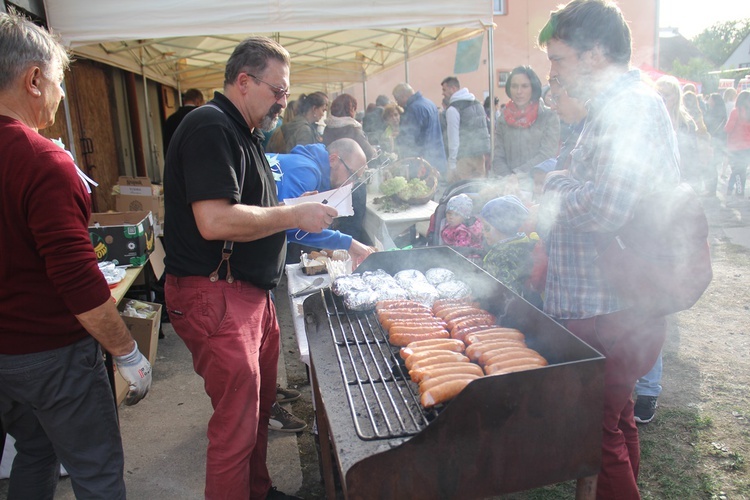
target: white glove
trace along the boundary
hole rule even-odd
[[[125,399],[125,404],[129,406],[137,403],[146,396],[150,388],[152,381],[152,370],[150,362],[139,352],[137,344],[130,354],[119,356],[113,356],[113,360],[118,370],[123,378],[129,385],[129,390]]]

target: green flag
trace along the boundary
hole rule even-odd
[[[457,45],[457,51],[454,66],[454,74],[468,73],[478,70],[480,62],[484,35],[479,36],[468,40],[459,41]]]

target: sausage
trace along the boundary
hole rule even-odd
[[[507,360],[526,357],[538,359],[546,365],[547,364],[546,359],[537,352],[531,349],[524,347],[520,348],[510,348],[498,349],[487,351],[481,355],[478,359],[479,364],[484,366]]]
[[[526,347],[525,341],[513,339],[502,339],[498,340],[479,342],[472,344],[465,349],[465,354],[475,362],[481,354],[487,351],[504,347]]]
[[[496,365],[488,366],[486,370],[487,375],[497,375],[540,368],[543,366],[532,363],[508,367],[502,367],[502,365]]]
[[[466,297],[459,299],[439,299],[433,302],[432,309],[433,313],[436,313],[440,310],[447,307],[459,306],[464,305],[473,305],[478,307],[478,303],[473,301],[470,297]]]
[[[406,308],[413,309],[423,309],[429,312],[431,310],[426,306],[419,302],[411,300],[395,300],[381,300],[376,303],[376,310],[378,313],[384,310],[391,309],[402,309]]]
[[[454,321],[458,318],[474,315],[489,314],[488,312],[478,308],[474,307],[460,307],[462,308],[450,309],[446,310],[441,314],[435,316],[441,317],[444,321],[449,322]]]
[[[411,347],[407,346],[400,349],[400,355],[403,360],[414,354],[428,350],[438,350],[462,353],[466,347],[461,343],[445,342],[421,347]],[[451,339],[435,339],[438,340],[453,340]]]
[[[464,343],[455,339],[429,339],[422,341],[417,341],[409,344],[406,348],[418,348],[431,345],[446,343],[453,343],[461,346],[462,350],[465,346]]]
[[[457,362],[469,362],[469,358],[460,353],[446,352],[446,353],[427,357],[414,362],[408,367],[410,370],[414,370],[442,363]]]
[[[453,356],[457,362],[466,357],[461,353],[452,351],[435,349],[428,349],[413,354],[405,359],[405,366],[410,369],[418,362],[437,356]]]
[[[437,404],[441,404],[450,400],[457,396],[472,380],[467,379],[459,379],[444,382],[426,391],[421,395],[420,400],[422,407],[429,408]]]
[[[475,363],[459,361],[460,362],[451,362],[433,365],[417,369],[413,369],[409,371],[410,378],[417,383],[438,376],[450,373],[463,373],[476,374],[481,377],[484,373],[483,369]]]
[[[467,326],[486,325],[490,325],[495,324],[495,317],[487,312],[481,312],[463,316],[461,316],[447,322],[449,331],[450,329],[451,331],[460,326],[469,327]]]
[[[403,311],[399,309],[390,309],[378,314],[378,320],[385,327],[387,323],[398,319],[410,319],[431,318],[435,318],[435,316],[426,311],[407,310]]]
[[[408,333],[415,334],[439,331],[447,331],[442,325],[435,323],[426,323],[424,324],[394,324],[389,330],[389,334],[395,334]]]
[[[447,329],[445,324],[439,320],[435,319],[427,319],[419,320],[411,319],[409,320],[395,320],[389,323],[387,330],[390,332],[395,330],[400,331],[407,331],[403,329],[421,330],[428,329]]]
[[[490,371],[494,371],[505,368],[511,368],[515,366],[528,365],[547,366],[547,362],[538,358],[533,358],[528,356],[526,357],[517,357],[500,361],[496,361],[491,364],[486,364],[485,369]]]
[[[493,324],[489,325],[481,324],[483,325],[479,325],[464,327],[459,332],[455,332],[457,336],[456,338],[461,338],[461,340],[470,333],[475,333],[479,332],[499,330],[500,331],[515,330]]]
[[[431,339],[447,339],[450,335],[448,331],[444,329],[440,329],[418,333],[409,333],[405,332],[401,333],[397,333],[391,332],[388,339],[390,344],[403,347],[413,342]]]
[[[435,386],[447,381],[464,379],[473,380],[481,377],[477,374],[459,373],[450,373],[428,379],[422,381],[419,385],[419,390],[421,394]]]
[[[480,332],[467,334],[464,340],[467,345],[479,342],[494,340],[508,339],[525,340],[525,335],[517,330],[505,330],[507,331],[487,332]]]

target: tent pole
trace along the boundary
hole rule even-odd
[[[144,92],[144,103],[145,109],[148,144],[150,155],[149,161],[152,165],[153,178],[151,179],[155,182],[161,182],[161,173],[158,167],[158,162],[156,159],[157,154],[155,144],[153,130],[153,125],[151,119],[151,112],[148,94],[148,82],[145,73],[145,66],[143,63],[143,59],[141,57],[141,67]]]
[[[71,115],[67,99],[63,99],[63,107],[65,116],[67,131],[67,135],[68,135],[66,144],[70,151],[76,164],[78,163],[77,159],[76,146],[73,132]],[[64,79],[62,85],[62,89],[66,96],[68,95]]]
[[[495,108],[494,103],[495,86],[494,77],[495,70],[494,67],[494,39],[493,32],[494,25],[487,26],[488,54],[489,90],[490,127],[490,148],[491,146],[490,156],[491,160],[494,159],[494,146],[495,136],[494,132],[496,124]]]
[[[368,103],[367,88],[367,82],[366,73],[363,69],[362,75],[363,99],[362,108],[366,111]]]
[[[409,84],[409,50],[407,34],[407,29],[402,30],[404,37],[404,65],[405,77],[404,81]]]

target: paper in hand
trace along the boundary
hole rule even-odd
[[[352,200],[352,184],[348,184],[335,189],[311,195],[285,199],[283,200],[284,204],[289,206],[309,202],[324,202],[338,211],[337,217],[350,216],[354,215]]]

